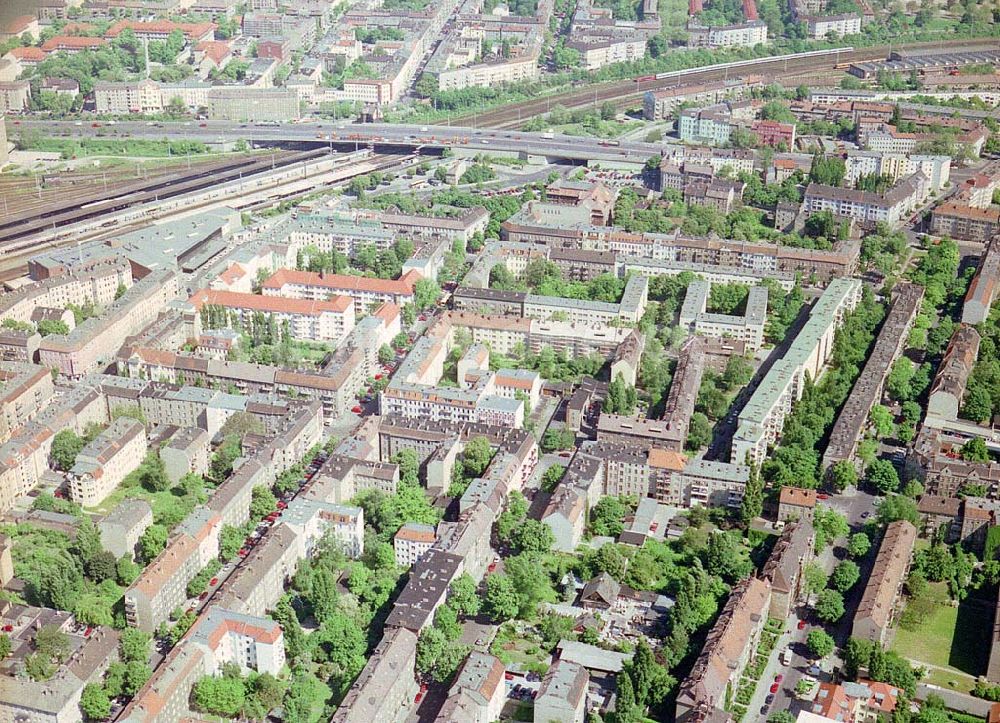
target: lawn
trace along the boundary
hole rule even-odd
[[[985,663],[983,655],[985,648],[968,643],[988,638],[991,616],[984,613],[978,600],[968,600],[958,607],[950,605],[945,587],[942,583],[933,585],[929,592],[934,602],[921,622],[908,630],[898,626],[891,648],[904,657],[936,667],[928,669],[930,681],[943,687],[958,689],[971,689],[974,677],[983,671]]]

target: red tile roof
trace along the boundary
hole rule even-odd
[[[72,49],[91,49],[103,46],[107,44],[106,40],[102,38],[96,38],[77,36],[54,36],[45,42],[41,47],[42,51],[52,52],[63,48]]]
[[[9,51],[11,55],[20,61],[25,62],[40,62],[47,57],[47,53],[38,47],[30,47],[17,47]]]
[[[308,315],[317,315],[324,312],[343,313],[353,306],[353,300],[348,296],[337,296],[329,301],[315,301],[299,299],[291,299],[279,296],[265,296],[226,291],[203,289],[196,292],[189,300],[199,311],[205,303],[232,308],[250,309],[269,312]]]
[[[150,34],[168,34],[175,30],[181,30],[188,40],[199,39],[208,33],[215,30],[215,23],[177,23],[167,20],[157,20],[145,22],[126,20],[120,20],[108,29],[105,37],[114,38],[126,29],[130,29],[137,33]]]
[[[396,280],[392,280],[339,274],[321,274],[312,272],[281,269],[274,274],[263,283],[262,288],[280,289],[287,284],[296,284],[354,291],[364,291],[389,294],[412,294],[416,281],[423,277],[416,271],[411,270]]]

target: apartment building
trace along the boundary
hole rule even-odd
[[[707,27],[699,26],[689,22],[688,27],[688,45],[692,47],[751,47],[767,43],[767,25],[763,21],[755,20],[727,26]]]
[[[289,527],[298,537],[298,543],[302,548],[302,558],[311,556],[317,544],[327,535],[331,536],[338,544],[345,555],[353,560],[362,556],[364,549],[364,511],[359,507],[341,505],[309,499],[294,499],[281,515],[281,522]]]
[[[125,499],[97,524],[102,548],[111,553],[118,559],[125,556],[133,560],[139,540],[144,532],[153,522],[152,508],[146,500],[132,499]]]
[[[861,245],[852,241],[839,243],[830,251],[798,249],[766,243],[683,236],[678,230],[670,234],[634,233],[615,227],[563,223],[559,216],[541,212],[537,202],[529,202],[523,210],[503,223],[500,228],[505,241],[555,246],[592,251],[611,252],[629,257],[625,268],[632,268],[637,261],[653,260],[662,262],[703,264],[707,271],[749,270],[755,273],[770,272],[797,272],[807,276],[814,275],[823,282],[851,274],[856,267]],[[677,268],[676,273],[692,268]],[[549,209],[561,208],[550,204]]]
[[[805,568],[814,557],[815,533],[809,520],[786,524],[762,571],[762,577],[770,582],[771,594],[769,616],[781,620],[786,620],[792,615],[798,603],[805,597],[804,574]]]
[[[194,23],[179,23],[167,20],[138,21],[128,20],[119,20],[108,28],[105,34],[105,38],[117,38],[124,30],[130,30],[139,40],[166,41],[174,31],[181,31],[188,43],[196,43],[214,39],[215,23],[206,22]]]
[[[618,34],[590,34],[572,38],[565,46],[579,51],[584,69],[593,71],[614,63],[630,62],[645,58],[647,39],[639,35],[619,35]]]
[[[211,436],[207,430],[198,427],[188,426],[177,429],[162,445],[159,449],[159,457],[163,462],[168,479],[174,484],[178,483],[183,476],[189,473],[203,475],[209,470],[209,455]]]
[[[821,40],[831,36],[842,37],[860,33],[862,19],[860,13],[846,13],[842,14],[823,16],[810,16],[801,18],[806,24],[808,36],[813,39]]]
[[[771,586],[767,579],[749,578],[734,587],[718,618],[708,634],[704,645],[688,677],[680,683],[675,713],[678,723],[701,720],[715,711],[725,709],[732,691],[738,687],[740,677],[755,654],[771,606]]]
[[[489,87],[497,85],[537,79],[541,73],[538,64],[538,53],[529,51],[499,62],[465,64],[440,69],[436,74],[439,90],[457,90],[472,87]]]
[[[962,324],[954,332],[931,386],[926,411],[927,416],[945,420],[956,420],[961,407],[968,380],[974,368],[978,355],[981,339],[980,334],[974,327]]]
[[[859,223],[874,224],[880,222],[895,226],[906,220],[907,216],[919,207],[931,192],[928,180],[922,173],[918,172],[898,182],[883,194],[867,191],[861,191],[811,183],[806,190],[801,210],[808,215],[828,210],[835,215],[853,219]]]
[[[49,335],[42,340],[39,349],[40,362],[44,365],[58,370],[60,374],[71,379],[77,379],[98,369],[100,364],[112,361],[123,339],[138,332],[155,318],[177,294],[177,276],[172,270],[151,273],[136,283],[119,298],[109,304],[100,316],[89,318],[66,335]]]
[[[872,572],[868,579],[863,596],[855,615],[851,633],[852,637],[869,640],[880,645],[885,643],[895,617],[896,607],[908,571],[917,533],[916,529],[909,521],[899,520],[888,525],[879,548]]]
[[[590,675],[586,668],[581,665],[565,660],[557,659],[543,677],[534,704],[535,714],[539,720],[552,721],[559,721],[563,723],[584,723],[587,710],[587,703]]]
[[[966,324],[980,324],[987,320],[997,295],[997,285],[1000,280],[1000,234],[991,239],[984,249],[976,272],[969,285],[963,306],[962,322]]]
[[[358,317],[367,314],[373,307],[386,303],[401,306],[414,301],[414,285],[421,278],[417,272],[410,271],[396,280],[392,280],[336,274],[328,274],[280,269],[262,284],[261,291],[266,296],[277,296],[289,299],[312,300],[324,300],[333,295],[350,297],[354,303],[354,312]]]
[[[895,295],[888,314],[862,371],[854,385],[832,429],[822,462],[824,470],[839,461],[852,460],[868,424],[869,414],[874,405],[881,401],[885,382],[895,362],[903,352],[914,320],[919,311],[924,294],[923,288],[915,284],[903,283],[894,287]]]
[[[750,131],[756,138],[759,145],[775,148],[781,146],[790,150],[794,148],[795,135],[796,127],[794,123],[788,123],[758,119],[751,122]]]
[[[85,627],[79,625],[71,613],[49,608],[37,608],[5,601],[0,606],[0,624],[11,643],[12,650],[0,666],[0,718],[11,721],[29,721],[41,723],[62,723],[81,719],[79,705],[83,690],[87,685],[100,683],[109,665],[118,659],[119,632],[109,627],[99,626]],[[52,665],[51,675],[34,677],[24,674],[27,658],[34,654],[36,637],[41,628],[53,627],[63,634],[67,649],[61,661]]]
[[[208,93],[208,115],[209,119],[237,122],[286,122],[298,119],[300,115],[300,103],[298,95],[294,90],[284,88],[241,86],[213,86]]]
[[[687,441],[689,423],[694,410],[706,362],[704,350],[704,343],[699,337],[691,337],[682,344],[665,403],[662,418],[665,429],[663,442],[666,449],[679,453],[684,451]]]
[[[69,474],[71,500],[85,507],[96,506],[115,490],[125,477],[142,463],[147,451],[146,433],[143,424],[131,418],[120,417],[81,450]]]
[[[979,208],[963,203],[948,201],[935,207],[931,215],[931,234],[942,236],[947,236],[958,240],[985,243],[1000,232],[1000,210],[994,207]]]
[[[473,650],[462,664],[448,693],[448,697],[438,715],[438,720],[453,723],[490,723],[499,719],[507,697],[504,663],[493,655]]]
[[[812,489],[807,489],[789,486],[782,486],[779,493],[779,501],[777,519],[780,522],[811,521],[814,517],[815,510],[817,503],[817,492]]]
[[[211,317],[211,313],[215,308],[224,309],[228,318],[228,324],[240,325],[249,331],[261,315],[274,321],[277,328],[283,333],[286,327],[292,338],[306,341],[339,342],[354,328],[356,309],[351,297],[344,295],[327,295],[328,300],[317,300],[298,298],[289,298],[283,295],[271,294],[261,295],[201,289],[188,300],[194,309],[202,314],[203,321]]]
[[[801,398],[806,378],[817,380],[832,352],[835,334],[847,313],[854,309],[861,299],[861,281],[847,278],[833,280],[811,309],[809,319],[794,340],[783,358],[774,364],[739,415],[739,423],[732,441],[731,461],[759,464],[764,460],[768,447],[778,439],[782,431],[785,418],[795,402]]]
[[[951,160],[950,156],[935,155],[910,155],[860,150],[849,150],[844,154],[845,166],[845,183],[854,187],[862,176],[880,175],[890,177],[894,183],[919,172],[926,176],[932,190],[939,191],[947,185],[950,178]]]
[[[12,362],[0,362],[0,444],[10,438],[14,431],[24,423],[35,416],[52,397],[54,388],[51,372],[43,367],[31,364]]]
[[[691,143],[704,143],[721,146],[727,144],[734,126],[733,104],[727,103],[722,103],[717,105],[700,108],[689,108],[681,111],[677,120],[678,136],[681,141]]]
[[[646,91],[643,101],[643,117],[648,120],[658,120],[669,119],[682,104],[690,103],[698,106],[713,105],[726,100],[738,100],[744,97],[754,88],[761,86],[761,79],[755,76],[702,83],[681,84],[660,90]]]
[[[386,628],[382,639],[372,652],[365,666],[332,717],[331,723],[396,723],[410,708],[419,689],[415,679],[415,664],[417,635],[405,627]]]
[[[19,113],[26,110],[30,107],[30,84],[27,80],[0,81],[0,113]]]
[[[270,618],[240,614],[214,605],[199,617],[183,644],[203,647],[207,656],[207,667],[211,674],[218,674],[224,664],[236,664],[243,673],[251,671],[279,676],[286,662],[282,627]]]
[[[99,113],[120,115],[132,113],[151,114],[159,114],[165,109],[159,83],[148,79],[138,81],[132,82],[99,82],[94,85],[95,110]]]
[[[59,52],[63,52],[72,55],[86,51],[93,51],[101,48],[107,45],[108,41],[102,38],[80,36],[56,35],[43,42],[40,49],[47,54]]]
[[[222,607],[243,614],[263,617],[277,602],[284,593],[286,583],[294,574],[299,562],[304,556],[304,548],[290,526],[279,521],[250,552],[237,570],[222,587],[217,602]]]
[[[124,597],[125,614],[128,625],[151,633],[169,617],[170,613],[187,599],[186,590],[187,583],[219,553],[219,535],[222,525],[220,517],[205,508],[196,508],[181,525],[162,553],[151,563],[126,591]]]
[[[410,567],[426,553],[434,545],[437,540],[436,530],[434,525],[413,522],[409,522],[400,527],[394,536],[393,543],[395,554],[396,564],[402,567]]]
[[[696,280],[690,283],[680,313],[679,324],[688,331],[705,336],[738,340],[744,342],[748,350],[755,351],[762,346],[767,318],[768,291],[766,287],[754,286],[749,289],[744,315],[732,315],[706,312],[712,285],[708,281]]]
[[[198,679],[210,673],[209,655],[203,646],[189,645],[183,641],[169,652],[151,677],[119,715],[119,719],[128,723],[168,723],[181,720],[189,712],[191,688]]]
[[[740,506],[749,479],[750,469],[745,465],[694,458],[685,462],[680,470],[659,478],[656,493],[657,500],[665,504],[681,506],[688,508],[697,505],[708,507],[722,507],[733,509]]]

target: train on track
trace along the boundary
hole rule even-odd
[[[854,51],[852,45],[838,48],[757,58],[682,70],[665,72],[653,75],[647,75],[634,78],[637,83],[646,81],[661,80],[677,77],[681,78],[694,72],[712,71],[758,65],[762,63],[779,62],[791,60],[798,60],[828,56],[836,58],[842,53]]]

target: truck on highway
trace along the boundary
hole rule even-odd
[[[542,134],[542,138],[545,139],[552,139],[554,138],[554,134],[553,129],[550,128]]]

